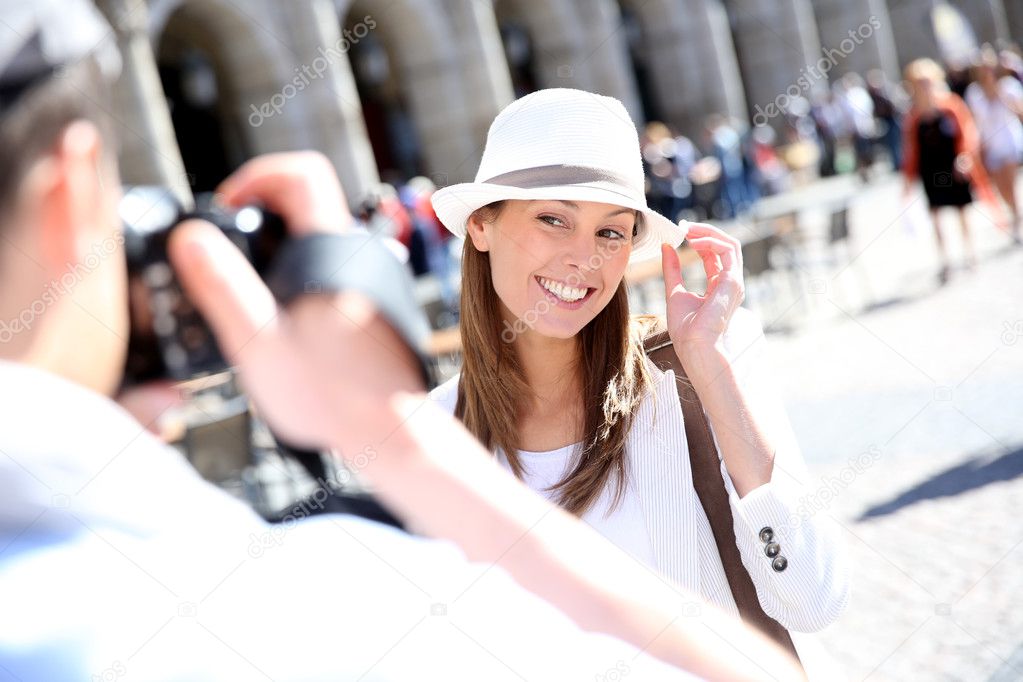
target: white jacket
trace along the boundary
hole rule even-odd
[[[765,338],[758,317],[746,308],[737,309],[722,342],[753,413],[777,450],[771,481],[739,499],[723,462],[722,473],[730,500],[737,546],[765,612],[788,629],[797,632],[816,632],[836,620],[848,600],[849,578],[835,530],[825,510],[810,515],[801,501],[807,494],[807,471],[777,388],[763,358]],[[636,413],[625,447],[632,484],[627,493],[639,496],[658,571],[734,615],[738,613],[724,577],[713,536],[693,485],[684,422],[672,372],[662,372],[649,362],[653,386]],[[770,527],[787,563],[783,570],[774,570],[759,533]],[[458,375],[436,388],[430,395],[450,412],[455,410]]]

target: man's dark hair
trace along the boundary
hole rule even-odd
[[[53,147],[62,131],[75,120],[88,120],[97,126],[103,141],[105,162],[116,159],[113,148],[114,140],[112,116],[108,112],[111,102],[110,87],[97,61],[92,56],[68,65],[31,87],[8,109],[0,113],[0,217],[0,226],[15,204],[15,195],[27,170],[37,159]]]

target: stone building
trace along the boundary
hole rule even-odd
[[[636,125],[659,119],[698,140],[707,115],[718,112],[744,118],[851,71],[879,68],[895,79],[906,62],[918,56],[940,57],[949,26],[968,42],[1023,41],[1023,3],[1014,0],[716,0],[249,0],[96,0],[111,22],[126,62],[114,109],[122,128],[122,165],[126,182],[168,184],[181,195],[209,188],[245,159],[262,152],[316,148],[333,160],[353,204],[380,182],[426,173],[440,185],[473,178],[490,120],[512,98],[540,87],[577,87],[622,99]]]

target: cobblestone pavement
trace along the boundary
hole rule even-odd
[[[971,215],[980,263],[975,271],[955,270],[948,285],[938,287],[935,239],[928,226],[910,227],[926,217],[922,199],[905,203],[898,180],[890,177],[856,193],[851,209],[852,248],[834,266],[801,265],[797,285],[783,289],[780,303],[760,309],[763,319],[791,332],[770,334],[768,356],[775,364],[790,416],[817,486],[810,498],[818,513],[828,513],[842,525],[854,575],[853,599],[844,617],[819,637],[851,680],[1023,680],[1023,330],[1023,247],[1010,248],[1009,238],[975,210]],[[960,260],[959,226],[951,213],[944,228],[954,263]],[[826,217],[807,213],[810,223]]]

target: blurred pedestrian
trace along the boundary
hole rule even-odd
[[[399,190],[399,196],[410,217],[412,226],[413,254],[419,256],[419,263],[413,262],[413,274],[418,277],[429,273],[438,283],[443,310],[437,317],[438,326],[447,327],[456,323],[458,294],[453,278],[453,260],[449,247],[451,240],[451,234],[442,227],[429,200],[436,188],[432,180],[422,175],[413,178]]]
[[[788,170],[777,153],[775,144],[777,136],[773,128],[768,125],[759,125],[752,128],[750,135],[749,150],[750,160],[754,170],[754,177],[757,184],[757,194],[763,196],[770,196],[779,193],[785,189],[788,177]]]
[[[720,207],[718,215],[723,218],[732,218],[747,210],[752,202],[748,191],[741,139],[739,133],[723,114],[713,114],[708,117],[706,124],[706,132],[709,155],[717,159],[721,168]]]
[[[974,71],[975,81],[966,89],[966,99],[975,118],[980,138],[983,165],[1003,199],[1008,204],[1011,215],[1014,241],[1020,243],[1020,210],[1015,188],[1020,162],[1023,157],[1023,123],[1020,119],[1023,114],[1023,85],[1010,75],[1001,75],[998,56],[990,47],[986,47],[981,53]]]
[[[810,109],[810,116],[816,128],[819,145],[819,176],[824,177],[834,176],[837,172],[836,162],[839,141],[844,131],[842,116],[834,95],[829,88],[815,90],[812,96],[812,105]]]
[[[886,149],[894,171],[902,169],[902,120],[906,102],[906,95],[897,84],[892,83],[881,69],[873,69],[867,73],[867,90],[873,102],[874,114],[878,128],[878,137]]]
[[[1023,85],[1023,57],[1020,53],[1020,49],[1018,45],[1014,45],[1010,48],[1002,49],[999,53],[999,62],[1006,75],[1012,77]]]
[[[906,66],[905,79],[911,91],[912,106],[907,116],[904,132],[905,162],[904,166],[905,194],[909,193],[912,181],[919,177],[923,185],[929,205],[940,258],[939,283],[944,284],[950,276],[950,265],[939,222],[939,208],[950,207],[957,209],[968,267],[975,267],[976,261],[965,208],[973,202],[971,187],[981,193],[990,193],[979,152],[979,139],[973,117],[963,100],[947,89],[944,70],[931,59],[918,59]]]
[[[873,162],[873,149],[875,134],[875,116],[873,100],[863,85],[863,80],[857,73],[851,72],[845,75],[836,89],[838,102],[843,113],[852,143],[855,159],[855,167],[861,178],[866,181],[869,169]]]

